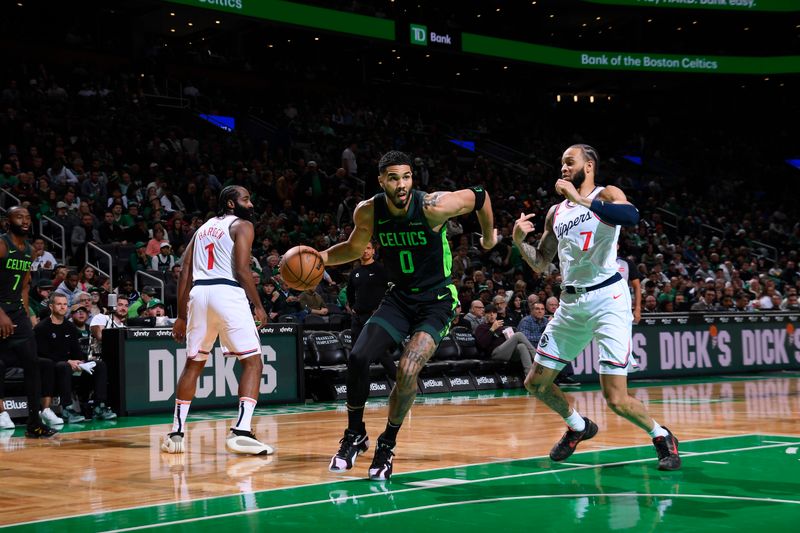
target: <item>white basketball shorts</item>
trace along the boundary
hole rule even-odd
[[[580,294],[572,294],[562,293],[559,307],[546,327],[538,345],[535,361],[542,366],[559,371],[578,356],[594,337],[597,341],[599,356],[599,374],[626,375],[632,369],[633,359],[631,355],[632,318],[630,293],[625,280],[620,280],[610,285],[593,291]]]
[[[255,355],[261,355],[261,342],[244,288],[218,284],[216,285],[197,285],[191,288],[188,305],[187,328],[187,358],[199,361],[206,361],[218,335],[224,356],[241,359]]]

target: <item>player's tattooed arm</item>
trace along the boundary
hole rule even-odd
[[[428,194],[423,197],[423,208],[427,209],[428,208],[435,207],[439,205],[442,197],[448,193],[441,191],[437,191],[432,193]]]
[[[520,217],[515,223],[513,233],[513,239],[520,251],[521,256],[532,269],[537,272],[543,272],[556,254],[558,241],[553,230],[553,219],[556,206],[552,206],[548,213],[545,220],[545,227],[541,238],[537,246],[533,246],[523,241],[527,234],[534,230],[534,226],[530,219],[534,216],[533,214],[525,215],[523,212]]]

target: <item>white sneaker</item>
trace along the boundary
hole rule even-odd
[[[2,411],[4,412],[0,412],[0,430],[4,430],[9,429],[13,430],[16,427],[7,411]]]
[[[226,448],[233,453],[251,455],[270,455],[274,453],[274,448],[257,440],[252,432],[241,430],[231,429],[230,433],[226,441]]]
[[[56,415],[50,408],[46,408],[40,412],[40,417],[44,424],[49,425],[49,426],[62,425],[64,424],[64,420]]]
[[[160,445],[160,448],[162,452],[174,454],[179,454],[184,453],[185,450],[184,433],[174,432],[176,433],[170,433],[164,437]]]

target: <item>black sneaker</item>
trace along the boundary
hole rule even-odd
[[[555,380],[555,383],[560,386],[581,386],[581,383],[577,381],[570,376],[564,376],[566,377],[559,378]]]
[[[340,446],[339,450],[331,460],[329,467],[329,471],[334,472],[341,472],[351,469],[354,465],[356,457],[366,452],[369,446],[369,441],[366,434],[362,435],[349,429],[346,429],[343,437],[340,441]]]
[[[35,420],[27,425],[25,435],[28,438],[48,438],[53,436],[58,433],[58,431],[44,424],[37,420]]]
[[[573,454],[578,443],[584,440],[588,440],[594,437],[598,431],[598,427],[594,422],[583,416],[586,426],[583,431],[576,431],[570,428],[565,433],[562,437],[554,446],[551,450],[549,455],[552,461],[563,461]]]
[[[668,432],[667,436],[657,437],[653,439],[653,444],[656,449],[659,461],[658,470],[678,470],[681,466],[681,459],[678,452],[678,439],[665,427],[663,428]]]
[[[369,468],[369,479],[375,481],[385,481],[390,479],[392,472],[392,466],[394,453],[393,450],[395,444],[385,440],[379,436],[377,443],[373,460]]]

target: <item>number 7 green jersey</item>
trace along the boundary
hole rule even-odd
[[[24,250],[19,250],[13,242],[8,234],[4,234],[0,237],[4,240],[7,246],[8,250],[5,257],[0,260],[0,303],[4,310],[15,310],[22,306],[22,282],[24,278],[31,269],[32,259],[32,248],[26,241]]]

